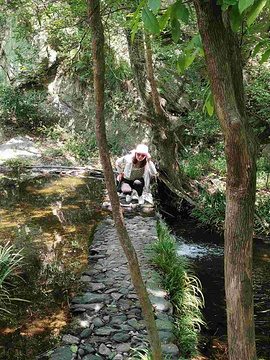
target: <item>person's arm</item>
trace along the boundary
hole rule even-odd
[[[122,157],[117,159],[115,165],[116,163],[116,166],[118,174],[122,174],[124,172],[125,162],[125,156]]]
[[[149,168],[149,172],[151,176],[157,176],[158,174],[158,173],[153,162],[150,160],[149,162],[148,160]]]

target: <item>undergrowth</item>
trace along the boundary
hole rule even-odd
[[[168,293],[174,309],[175,327],[175,334],[181,353],[180,355],[184,357],[192,355],[196,355],[198,351],[199,337],[201,326],[205,324],[202,315],[201,310],[204,304],[203,296],[201,290],[201,284],[199,280],[193,273],[187,261],[181,256],[177,254],[175,238],[171,235],[167,226],[162,220],[158,220],[157,226],[158,240],[153,244],[152,249],[151,261],[157,266],[162,276],[163,285]]]
[[[6,313],[10,313],[8,308],[11,301],[20,300],[23,299],[14,298],[10,296],[11,281],[14,276],[18,276],[18,271],[23,258],[20,251],[18,252],[15,251],[13,246],[8,244],[4,245],[0,245],[0,314]]]

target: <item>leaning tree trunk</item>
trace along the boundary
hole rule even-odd
[[[109,151],[106,134],[104,111],[104,87],[105,69],[104,46],[104,38],[103,27],[100,14],[100,7],[99,0],[87,0],[90,22],[92,41],[93,71],[94,75],[94,88],[95,106],[96,128],[96,133],[98,141],[100,155],[105,177],[105,181],[112,207],[112,211],[116,229],[119,239],[128,260],[132,281],[139,300],[146,323],[150,345],[155,360],[163,359],[162,351],[152,307],[142,278],[136,253],[126,229],[116,189],[112,167],[109,155]]]
[[[207,2],[203,0],[195,0],[195,4],[199,29],[202,39],[216,112],[225,138],[225,149],[227,164],[226,215],[225,226],[225,282],[227,313],[229,356],[231,360],[256,360],[255,337],[253,307],[252,271],[252,245],[254,209],[256,185],[256,166],[257,144],[247,119],[243,85],[241,53],[236,37],[231,30],[227,14],[222,12],[220,6],[216,5],[216,0],[211,0]]]
[[[126,30],[126,34],[128,43],[129,55],[134,81],[141,99],[144,105],[145,112],[139,114],[138,121],[145,123],[150,127],[152,140],[158,151],[160,178],[165,181],[167,186],[180,197],[185,197],[183,190],[183,186],[188,189],[188,182],[181,170],[178,164],[178,148],[182,145],[182,141],[184,127],[180,120],[175,118],[171,119],[169,114],[161,108],[160,99],[157,87],[153,66],[151,46],[151,41],[148,34],[145,34],[145,44],[141,33],[136,34],[132,43],[130,36],[130,31]],[[188,197],[185,198],[189,201]]]

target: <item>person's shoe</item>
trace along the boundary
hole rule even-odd
[[[131,201],[131,195],[126,195],[126,200],[125,198],[126,202],[126,203],[130,203]]]
[[[138,199],[139,205],[143,205],[144,203],[144,198],[142,194],[140,197],[139,195],[139,201]]]

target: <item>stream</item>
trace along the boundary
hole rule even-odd
[[[9,288],[13,297],[19,297],[25,301],[12,301],[7,305],[12,316],[1,313],[0,324],[0,360],[30,360],[56,345],[64,329],[68,328],[72,320],[69,310],[69,301],[78,291],[78,278],[87,264],[88,245],[96,228],[103,216],[102,203],[104,196],[104,189],[102,180],[79,176],[40,175],[32,178],[10,179],[2,177],[0,181],[0,245],[10,242],[18,250],[22,249],[24,260],[20,268],[19,277],[14,278],[13,287]],[[220,360],[226,344],[226,322],[223,265],[223,238],[200,228],[189,218],[168,221],[178,241],[178,253],[190,259],[196,275],[201,281],[206,305],[203,312],[207,325],[203,330],[201,348],[210,360],[215,352]],[[260,360],[270,359],[269,335],[270,331],[270,313],[269,309],[270,281],[269,265],[270,259],[270,246],[260,241],[254,241],[254,281],[255,315],[257,350]]]
[[[20,267],[19,276],[14,278],[9,290],[12,297],[18,297],[26,301],[9,301],[8,309],[12,315],[1,313],[0,320],[0,359],[7,360],[15,360],[34,359],[38,355],[54,346],[60,338],[61,332],[72,320],[69,310],[69,301],[78,290],[78,278],[87,264],[88,247],[96,227],[102,218],[102,211],[101,206],[104,193],[104,188],[101,180],[79,176],[66,176],[40,175],[29,179],[5,178],[0,179],[0,244],[5,245],[8,241],[16,251],[21,250],[24,260]]]
[[[182,219],[175,223],[170,222],[170,226],[178,242],[178,254],[184,256],[189,259],[196,275],[201,280],[205,304],[203,314],[208,326],[202,330],[203,342],[202,346],[204,354],[211,357],[215,353],[218,359],[219,350],[221,355],[225,348],[226,336],[226,321],[224,279],[223,266],[224,255],[223,238],[217,234],[215,234],[198,227],[195,221],[191,219]],[[258,359],[263,360],[270,359],[270,310],[269,306],[270,292],[270,274],[269,270],[270,258],[270,245],[255,239],[254,244],[253,272],[255,327]]]

